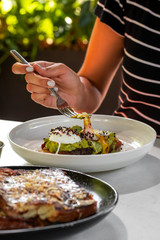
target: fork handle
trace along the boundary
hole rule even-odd
[[[55,91],[54,88],[49,88],[49,90],[53,93],[56,98],[58,98],[59,97]]]
[[[28,63],[30,62],[28,62],[15,50],[10,50],[11,55],[19,62],[25,64],[30,65],[28,66],[32,66]]]
[[[30,66],[31,66],[28,61],[23,58],[16,50],[10,50],[11,55],[19,62],[25,64],[29,65]],[[54,94],[57,99],[58,97],[58,96],[56,92],[55,92],[53,88],[49,88],[50,91]]]

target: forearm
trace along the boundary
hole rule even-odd
[[[83,93],[85,101],[83,103],[79,99],[79,107],[82,106],[86,109],[86,112],[94,112],[98,109],[105,97],[116,72],[122,60],[123,56],[123,43],[124,45],[123,37],[120,36],[107,26],[99,21],[97,18],[92,34],[84,62],[81,68],[78,73],[84,88]]]

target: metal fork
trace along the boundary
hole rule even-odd
[[[54,88],[49,88],[49,89],[54,95],[57,98],[56,103],[57,109],[58,109],[60,113],[68,117],[72,117],[77,115],[77,112],[76,112],[69,106],[67,102],[60,98],[60,97],[56,92],[55,90],[54,92]],[[31,66],[19,53],[15,50],[11,50],[10,52],[13,57],[19,62]]]

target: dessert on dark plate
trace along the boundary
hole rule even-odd
[[[1,168],[0,171],[0,230],[11,229],[19,229],[46,226],[55,223],[64,223],[88,217],[96,213],[97,209],[97,203],[90,192],[80,186],[67,175],[65,171],[59,169],[45,168],[41,168],[33,170],[31,169],[19,169]]]

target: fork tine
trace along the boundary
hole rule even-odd
[[[77,114],[72,108],[68,107],[70,112],[74,115],[78,115]]]
[[[70,117],[74,116],[72,115],[74,114],[70,112],[68,108],[66,110],[65,108],[65,113],[63,114],[66,114]]]
[[[69,106],[67,107],[61,108],[63,107],[59,108],[59,110],[60,112],[65,115],[70,117],[75,115],[76,113],[75,114],[74,110],[72,110]]]
[[[64,108],[58,108],[58,109],[61,114],[65,115]]]
[[[69,107],[68,103],[63,100],[57,95],[57,108],[61,114],[62,114],[70,118],[71,117],[75,116],[77,113],[70,107]]]
[[[72,110],[69,106],[67,109],[67,111],[69,111],[71,116],[75,116],[76,114],[73,109]]]
[[[67,109],[66,111],[66,108],[62,108],[58,109],[60,112],[62,114],[68,117],[71,117],[70,113]]]
[[[77,114],[72,108],[68,106],[67,109],[73,116]]]

